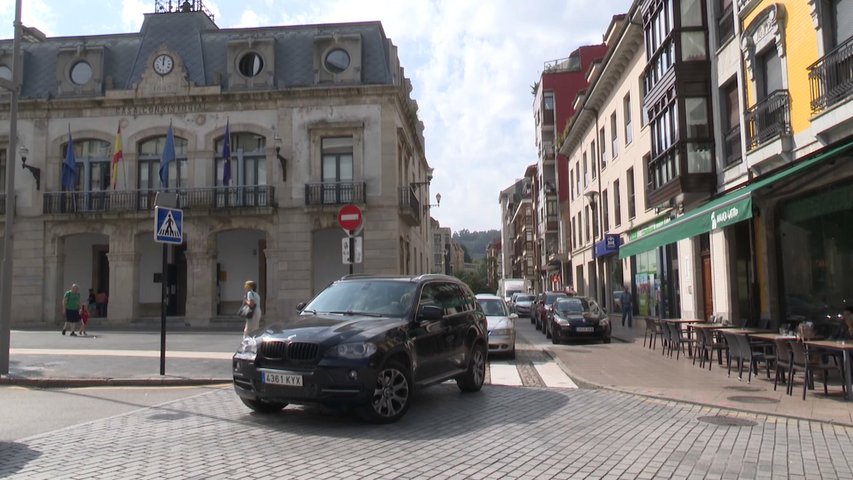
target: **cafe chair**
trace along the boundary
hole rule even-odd
[[[688,346],[688,352],[692,352],[696,343],[694,339],[687,337],[681,325],[672,323],[670,325],[672,341],[676,350],[676,359],[678,360],[682,351],[684,351],[684,345]]]
[[[659,326],[660,324],[662,334],[661,339],[662,351],[662,355],[671,356],[671,348],[672,342],[671,325],[667,322],[663,321],[659,321]]]
[[[793,355],[789,339],[778,338],[774,340],[776,348],[776,368],[774,382],[774,392],[777,388],[778,382],[780,378],[786,385],[786,393],[791,396],[790,385],[785,376],[791,371],[793,359]]]
[[[792,395],[795,374],[798,369],[803,371],[804,375],[803,388],[803,401],[806,397],[806,391],[810,386],[813,390],[814,378],[814,370],[820,370],[823,375],[824,392],[828,396],[828,388],[827,383],[829,370],[837,370],[843,377],[843,373],[841,367],[837,363],[825,361],[818,356],[811,356],[808,351],[804,343],[800,341],[792,341],[790,344],[792,352],[792,364],[790,370],[788,389],[789,395]],[[842,392],[846,395],[846,389],[842,383]]]
[[[646,347],[646,338],[648,337],[649,348],[655,350],[656,339],[659,337],[663,338],[663,332],[660,323],[653,317],[646,317],[645,322],[646,328],[644,334],[644,341],[643,346]]]

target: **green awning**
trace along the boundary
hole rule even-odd
[[[621,246],[618,258],[625,258],[710,231],[729,226],[752,217],[752,193],[757,190],[835,156],[853,147],[853,141],[805,160],[800,161],[788,168],[717,198],[677,218],[651,233]]]

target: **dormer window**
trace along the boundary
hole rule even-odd
[[[77,61],[72,67],[70,73],[70,81],[76,85],[84,85],[91,80],[93,71],[91,65],[85,61]]]
[[[255,52],[248,52],[240,58],[238,65],[239,72],[246,77],[254,77],[258,75],[263,71],[264,65],[263,57],[259,54]]]
[[[324,62],[324,66],[329,72],[337,74],[346,71],[350,64],[350,56],[344,49],[336,48],[327,53]]]

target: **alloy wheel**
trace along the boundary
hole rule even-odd
[[[374,411],[378,416],[385,418],[392,418],[400,414],[406,409],[410,396],[410,392],[409,383],[404,373],[392,366],[381,371],[378,375],[371,403]]]

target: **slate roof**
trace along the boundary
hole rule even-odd
[[[389,61],[388,41],[380,22],[372,22],[232,29],[220,29],[202,12],[147,13],[139,33],[47,38],[39,43],[23,42],[24,72],[21,97],[33,99],[53,98],[58,96],[57,73],[57,54],[60,50],[85,45],[89,47],[104,46],[104,78],[112,76],[114,89],[130,89],[141,80],[151,54],[164,45],[181,57],[190,81],[199,86],[214,85],[217,72],[224,83],[226,76],[227,46],[230,41],[249,38],[274,40],[276,87],[314,87],[313,59],[314,39],[316,35],[345,34],[360,34],[362,38],[362,84],[392,84],[391,68]],[[0,50],[12,51],[12,39],[0,40]]]

